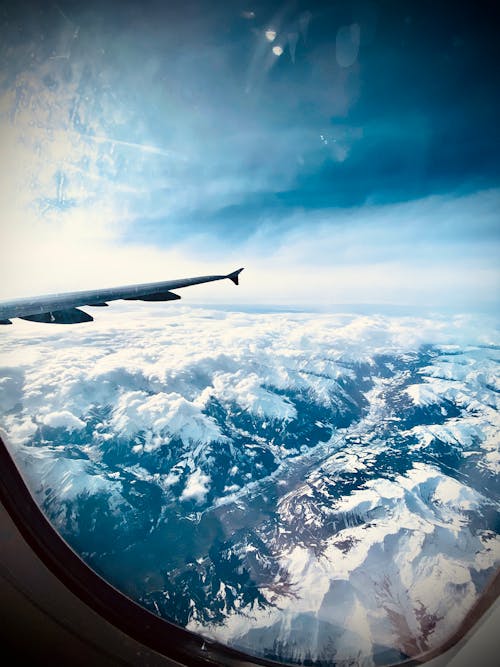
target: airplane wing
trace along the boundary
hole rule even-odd
[[[126,286],[97,290],[73,292],[34,297],[21,298],[8,301],[0,301],[0,324],[11,324],[11,318],[18,318],[30,321],[47,323],[70,324],[92,321],[93,317],[84,311],[80,310],[79,306],[108,306],[107,302],[120,299],[129,300],[156,301],[154,302],[177,300],[182,298],[169,290],[225,279],[229,279],[238,286],[238,277],[243,269],[241,268],[226,275],[213,275]]]

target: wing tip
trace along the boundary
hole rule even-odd
[[[239,285],[239,275],[244,269],[245,268],[241,268],[227,275],[226,277],[232,281],[235,285]]]

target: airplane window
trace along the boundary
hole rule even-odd
[[[38,504],[58,532],[96,573],[155,615],[258,659],[308,665],[390,665],[411,659],[426,660],[463,635],[465,624],[484,595],[499,596],[500,547],[498,265],[500,192],[498,158],[499,95],[495,75],[499,52],[493,2],[459,6],[382,2],[84,2],[63,0],[45,7],[29,2],[3,3],[1,21],[0,115],[2,144],[0,283],[0,424],[6,444]]]

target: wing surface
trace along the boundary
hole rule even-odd
[[[0,301],[0,324],[11,324],[11,319],[16,317],[30,321],[49,323],[58,323],[69,324],[92,321],[93,317],[78,308],[82,306],[106,306],[107,302],[120,299],[129,300],[140,300],[152,302],[177,300],[182,298],[169,290],[221,280],[228,279],[238,286],[238,277],[242,268],[226,275],[212,275],[133,285],[96,290],[92,290],[23,298],[6,301]]]

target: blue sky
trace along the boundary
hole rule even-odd
[[[62,2],[40,9],[37,3],[2,3],[1,33],[0,116],[2,146],[2,295],[90,287],[231,270],[243,264],[247,270],[240,290],[202,288],[189,300],[282,303],[332,303],[369,302],[461,307],[497,305],[500,191],[499,98],[496,71],[499,53],[493,4],[409,2],[155,2]]]

